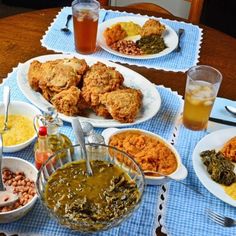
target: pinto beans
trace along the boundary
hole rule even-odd
[[[36,194],[35,185],[34,181],[33,181],[28,178],[26,178],[25,174],[22,172],[13,172],[6,168],[2,170],[3,181],[6,186],[12,186],[13,188],[13,193],[16,193],[19,197],[18,201],[13,204],[13,205],[2,207],[0,207],[0,212],[5,212],[13,210],[21,207],[25,205],[30,201],[31,201],[35,194]]]
[[[120,40],[116,42],[111,45],[111,48],[114,50],[124,54],[131,55],[142,55],[143,53],[141,49],[136,45],[136,43],[130,40]]]

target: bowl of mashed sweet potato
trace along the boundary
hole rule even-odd
[[[180,180],[186,178],[187,174],[187,170],[182,163],[181,158],[179,154],[175,148],[166,140],[160,136],[151,132],[145,130],[129,128],[125,129],[108,128],[104,130],[102,134],[105,140],[105,143],[109,145],[109,146],[113,146],[123,151],[133,158],[140,166],[143,171],[145,175],[145,179],[147,184],[154,185],[160,185],[167,182],[171,179]]]

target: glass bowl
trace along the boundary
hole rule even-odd
[[[60,225],[61,225],[80,232],[94,232],[106,230],[116,226],[129,217],[139,206],[142,199],[145,184],[144,179],[144,175],[139,165],[129,156],[125,153],[113,147],[101,144],[86,144],[87,155],[88,155],[90,161],[104,161],[109,164],[119,167],[122,171],[126,173],[131,180],[135,183],[139,192],[136,203],[131,205],[133,206],[126,210],[120,215],[105,221],[99,220],[93,220],[88,222],[69,217],[65,215],[61,215],[56,213],[53,209],[49,207],[45,198],[45,189],[48,181],[51,175],[58,169],[64,166],[65,164],[80,161],[84,161],[84,155],[80,145],[75,145],[57,152],[48,159],[41,168],[38,173],[36,184],[37,190],[38,195],[44,207],[45,207],[52,218],[56,219]]]

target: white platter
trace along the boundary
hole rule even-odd
[[[161,100],[160,95],[155,86],[143,76],[123,66],[104,60],[92,57],[84,56],[79,56],[75,54],[52,54],[50,55],[46,55],[33,58],[20,65],[17,74],[17,82],[20,89],[25,96],[29,101],[40,109],[46,111],[49,106],[52,106],[39,92],[35,92],[30,86],[27,79],[27,76],[30,64],[33,60],[37,60],[41,62],[45,62],[49,60],[54,60],[58,59],[76,57],[80,58],[84,58],[88,64],[90,66],[99,61],[104,63],[108,66],[115,67],[124,77],[124,85],[141,90],[143,94],[143,102],[141,110],[137,117],[133,123],[121,123],[112,119],[106,119],[102,117],[98,116],[93,112],[86,114],[86,117],[78,116],[81,121],[86,121],[91,122],[94,127],[120,127],[132,125],[140,123],[146,121],[150,119],[157,113],[160,108],[161,104]],[[59,113],[60,118],[67,122],[71,122],[72,117]]]
[[[117,56],[119,56],[131,59],[150,59],[160,57],[166,55],[170,53],[177,47],[178,41],[178,37],[176,33],[172,28],[165,24],[160,21],[166,28],[166,30],[163,37],[167,48],[160,52],[155,54],[143,55],[136,55],[138,56],[124,54],[111,49],[106,43],[104,38],[103,33],[107,27],[110,27],[115,24],[119,22],[129,22],[131,21],[140,25],[141,26],[149,19],[152,17],[136,17],[128,16],[126,17],[119,17],[108,20],[100,24],[99,25],[97,38],[99,46],[104,49],[104,50]]]
[[[235,136],[236,136],[236,128],[229,128],[227,129],[223,129],[209,134],[199,141],[194,150],[192,158],[194,170],[197,176],[201,182],[204,186],[206,188],[214,195],[221,200],[235,207],[236,207],[236,200],[232,199],[229,195],[226,194],[222,186],[211,179],[211,178],[207,171],[205,166],[202,161],[200,155],[201,152],[205,150],[210,150],[214,149],[217,151],[231,138]]]

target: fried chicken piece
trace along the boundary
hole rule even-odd
[[[107,45],[109,46],[118,41],[124,39],[127,35],[126,31],[122,28],[120,24],[117,24],[115,25],[110,28],[109,27],[107,28],[106,29],[103,33],[103,35],[105,39]]]
[[[49,61],[42,63],[37,61],[33,61],[30,66],[28,75],[28,79],[31,86],[34,90],[38,91],[42,91],[43,96],[49,101],[56,94],[73,86],[77,86],[79,83],[83,74],[85,73],[88,68],[87,62],[83,59],[81,60],[74,57],[70,59],[67,58],[63,59],[58,59],[53,61]]]
[[[226,158],[232,161],[232,162],[236,162],[236,136],[232,138],[223,146],[223,149],[222,147],[221,151],[225,157]]]
[[[54,105],[58,112],[62,113],[69,116],[75,116],[81,114],[86,107],[87,109],[87,105],[82,96],[81,91],[81,90],[74,86],[71,86],[69,89],[65,90],[62,91],[54,96],[53,97],[51,100],[52,104]]]
[[[150,19],[146,21],[141,30],[141,37],[153,35],[163,36],[162,35],[165,30],[165,26],[163,25],[158,21],[153,19]]]
[[[124,88],[126,89],[122,89],[110,92],[104,94],[100,97],[100,101],[107,109],[110,114],[111,114],[112,118],[123,123],[132,123],[137,116],[142,104],[142,94],[140,90],[138,90],[130,88]]]
[[[39,83],[41,76],[40,70],[41,64],[39,61],[35,60],[32,62],[31,62],[28,73],[28,80],[30,85],[32,89],[36,91],[40,91],[41,89],[39,87]]]
[[[84,77],[83,80],[82,94],[85,100],[96,113],[99,114],[103,113],[105,117],[107,113],[103,107],[99,107],[100,103],[99,99],[100,95],[101,95],[107,92],[113,91],[120,88],[124,80],[124,79],[121,73],[115,70],[115,68],[109,67],[108,67],[104,64],[100,62],[98,62],[92,66],[87,72]],[[100,113],[99,110],[104,110]]]

